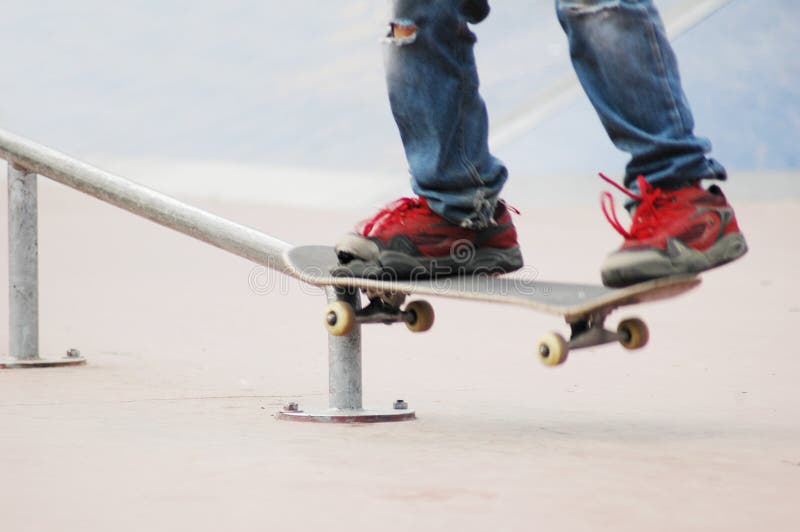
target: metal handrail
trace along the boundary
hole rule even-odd
[[[41,357],[39,352],[38,221],[37,179],[41,175],[152,221],[262,265],[291,275],[283,254],[292,246],[283,241],[191,206],[148,188],[81,162],[59,152],[0,129],[0,156],[8,161],[9,271],[9,357],[0,357],[0,368],[72,365],[85,362],[76,350],[71,350],[66,358],[54,359]],[[362,409],[361,327],[357,324],[346,336],[329,336],[329,409],[322,414],[308,417],[307,413],[292,411],[287,414],[288,419],[315,420],[373,421],[410,419],[414,417],[413,411],[389,412]],[[357,292],[330,288],[325,292],[330,302],[345,300],[358,309],[359,297]]]
[[[290,244],[246,226],[241,225],[191,206],[144,186],[79,161],[57,151],[0,129],[0,156],[19,169],[41,175],[135,214],[267,267],[281,271],[285,269],[284,251],[290,248]]]
[[[118,207],[271,269],[286,271],[284,252],[291,247],[288,243],[194,207],[138,184],[74,159],[64,154],[0,129],[0,156],[8,161],[9,317],[9,358],[0,357],[0,367],[20,367],[75,364],[84,362],[79,356],[72,355],[65,359],[46,359],[39,354],[38,211],[37,173]]]

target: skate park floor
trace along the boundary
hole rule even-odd
[[[567,327],[551,316],[506,306],[434,300],[438,321],[429,333],[414,335],[401,326],[364,326],[364,405],[388,408],[396,398],[406,400],[419,416],[414,422],[352,426],[291,423],[273,417],[283,404],[294,400],[307,408],[327,406],[327,344],[322,319],[325,298],[315,290],[43,179],[40,188],[41,351],[53,355],[75,347],[89,360],[86,367],[0,371],[0,461],[5,481],[0,484],[0,510],[4,530],[216,530],[220,529],[339,530],[527,530],[534,527],[555,530],[792,530],[800,517],[795,501],[800,485],[800,399],[796,385],[800,369],[794,334],[800,315],[799,253],[786,241],[786,229],[800,223],[799,201],[733,201],[752,250],[742,261],[704,276],[703,286],[677,299],[634,308],[614,316],[639,315],[649,321],[651,345],[634,354],[613,345],[574,352],[564,367],[544,368],[533,353],[539,334]],[[523,208],[517,221],[530,277],[596,283],[599,260],[619,242],[596,207]],[[198,206],[295,243],[330,242],[364,213],[204,201]],[[0,345],[7,345],[7,328],[1,328]],[[1,306],[0,321],[7,322],[7,307]]]

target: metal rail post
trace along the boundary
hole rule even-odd
[[[360,324],[356,323],[350,332],[343,336],[335,336],[329,335],[329,407],[333,409],[348,410],[362,410],[362,386],[361,329]],[[341,291],[329,287],[326,291],[329,302],[344,301],[352,305],[354,309],[359,309],[360,301],[357,290]]]
[[[341,336],[329,335],[329,408],[316,411],[312,410],[306,411],[301,409],[297,403],[291,403],[278,413],[278,419],[298,421],[342,423],[366,423],[400,421],[415,419],[415,412],[409,409],[404,400],[395,401],[393,409],[363,409],[361,338],[361,326],[357,322],[348,334]],[[329,303],[340,301],[350,304],[357,312],[360,308],[360,296],[358,290],[329,287],[326,292]]]
[[[0,358],[0,368],[14,368],[71,365],[84,364],[85,360],[74,350],[70,350],[65,357],[56,359],[41,357],[39,351],[39,305],[38,282],[38,208],[37,175],[13,163],[8,163],[8,214],[9,282],[9,356]]]
[[[11,164],[8,168],[8,216],[10,335],[10,355],[21,360],[29,360],[39,358],[38,304],[38,211],[37,175]]]

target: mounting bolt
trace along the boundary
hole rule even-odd
[[[550,353],[550,348],[546,345],[541,345],[539,348],[539,354],[544,357],[549,357]]]
[[[67,350],[66,355],[69,358],[79,358],[80,356],[80,351],[77,349],[72,348]]]
[[[332,326],[336,325],[337,321],[338,321],[337,316],[335,312],[329,312],[326,316],[326,321],[328,325]]]
[[[288,412],[298,412],[299,410],[299,404],[296,402],[291,402],[286,405],[285,404],[284,410]]]
[[[395,410],[407,410],[408,408],[408,403],[402,399],[398,399],[400,400],[395,401],[393,406]]]

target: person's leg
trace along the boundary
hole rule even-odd
[[[386,40],[386,76],[391,109],[398,126],[410,168],[413,190],[421,197],[402,199],[390,205],[338,241],[336,251],[344,273],[362,276],[376,273],[383,277],[434,277],[485,272],[501,273],[516,270],[523,265],[511,214],[498,196],[507,178],[506,167],[488,152],[488,113],[479,92],[479,83],[473,50],[476,39],[468,25],[482,21],[489,12],[488,0],[396,0]]]
[[[410,169],[413,190],[426,199],[431,209],[453,223],[477,229],[490,225],[500,191],[507,178],[507,172],[502,163],[490,154],[488,146],[488,119],[485,105],[479,93],[479,80],[473,50],[476,38],[467,24],[479,22],[488,14],[488,3],[484,0],[395,0],[392,20],[386,40],[386,78],[391,108],[401,136]]]
[[[726,179],[725,169],[707,155],[711,148],[708,140],[694,136],[694,121],[682,88],[676,60],[659,14],[651,0],[556,0],[558,18],[568,37],[573,65],[584,89],[614,144],[631,155],[624,180],[628,195],[636,201],[632,226],[627,231],[615,216],[611,194],[603,196],[603,209],[610,223],[625,239],[622,247],[608,256],[601,269],[602,280],[608,286],[622,286],[664,276],[701,272],[737,259],[746,253],[747,246],[732,209],[717,185],[705,190],[698,184],[701,179]]]
[[[725,169],[716,161],[705,156],[711,149],[710,141],[693,135],[694,120],[682,88],[676,60],[657,9],[651,0],[556,0],[558,18],[568,37],[573,65],[585,91],[597,112],[609,136],[617,147],[631,155],[624,180],[626,185],[636,187],[636,177],[643,175],[649,183],[660,186],[673,186],[690,180],[726,178]]]

